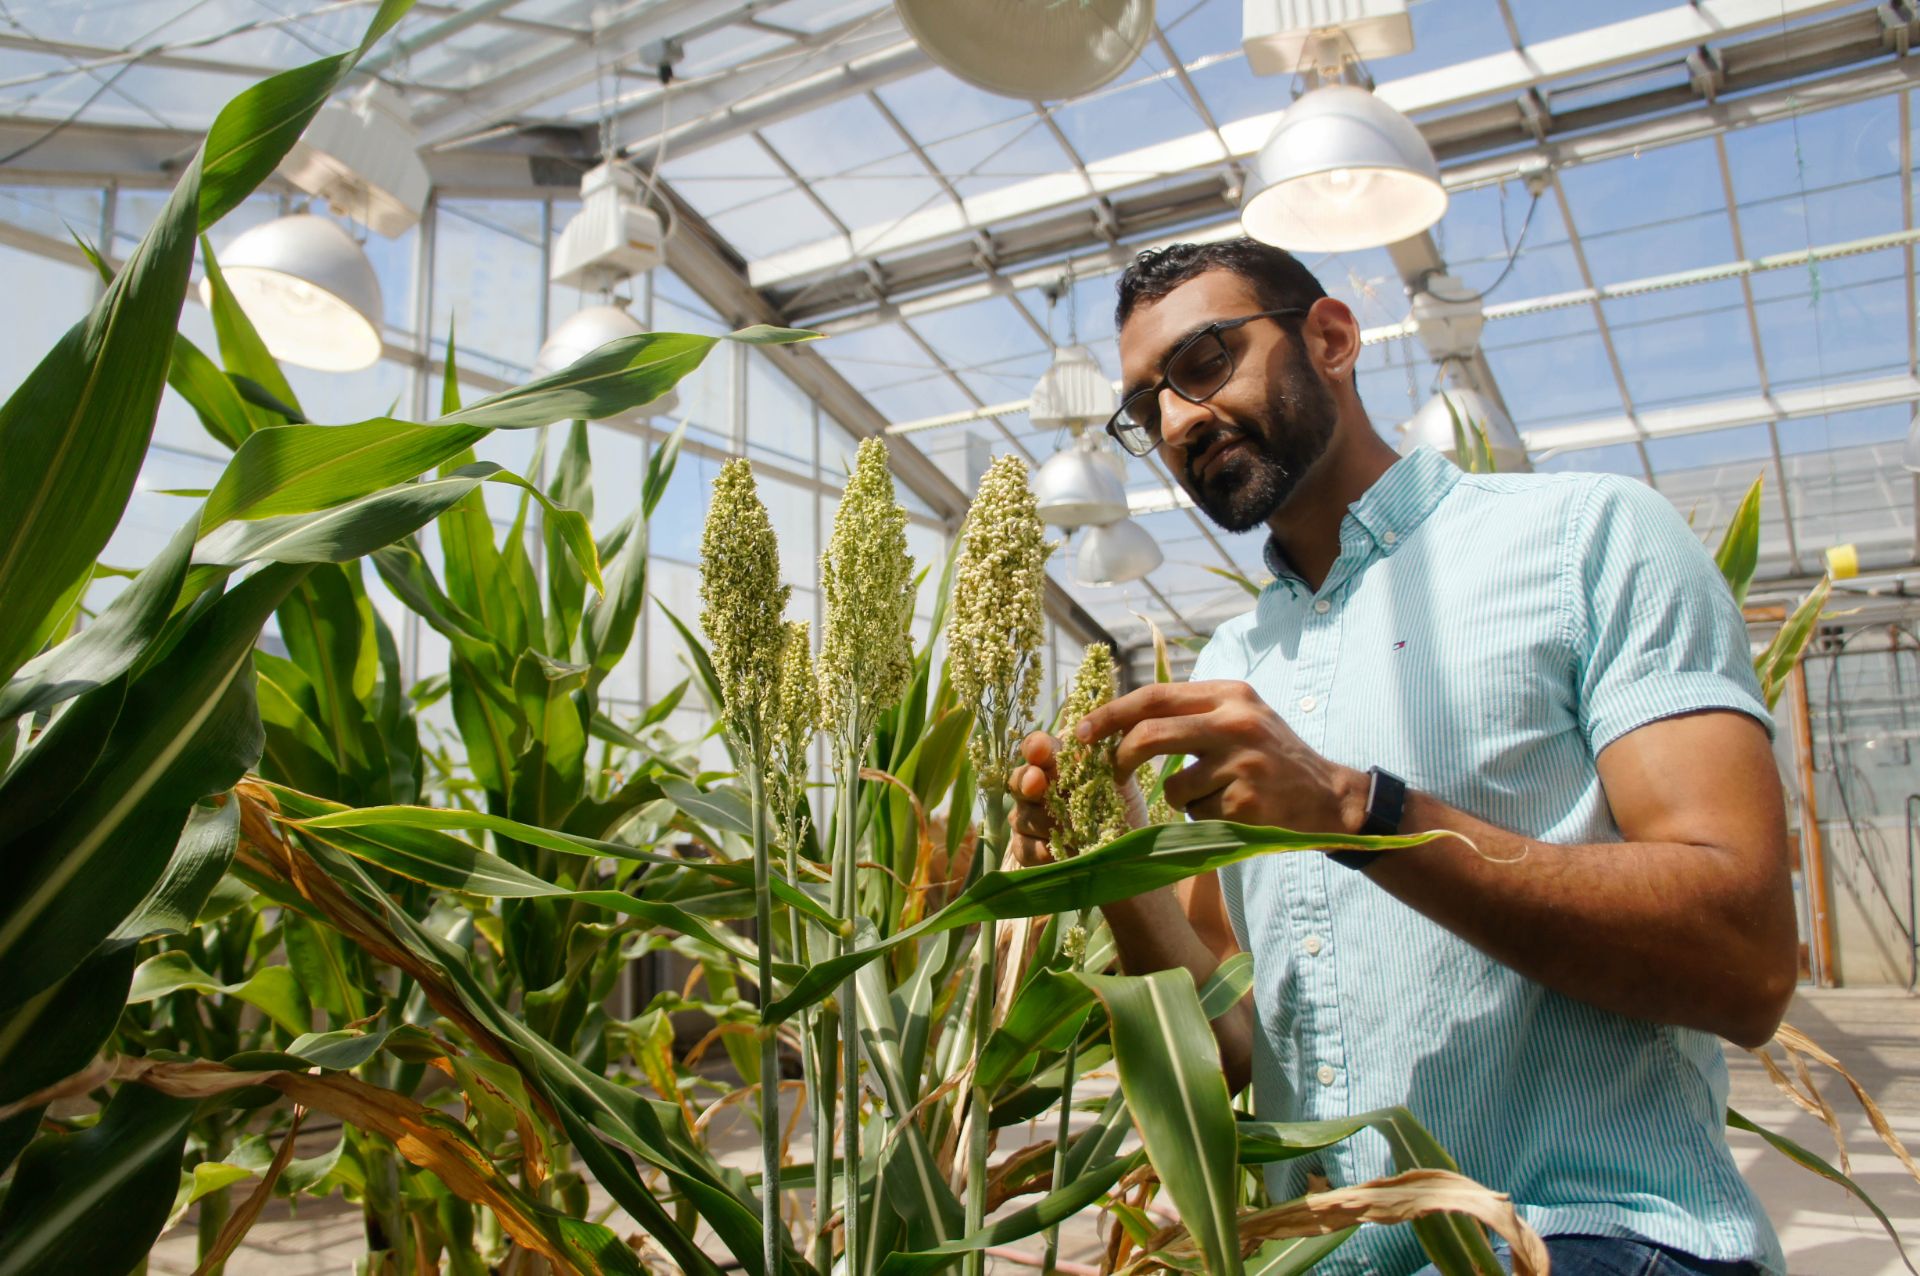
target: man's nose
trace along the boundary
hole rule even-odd
[[[1163,388],[1160,394],[1161,436],[1163,445],[1181,452],[1212,423],[1213,414],[1205,403],[1193,403],[1181,397],[1170,388]]]

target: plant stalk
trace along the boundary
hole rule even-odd
[[[1064,1055],[1059,1117],[1049,1192],[1057,1192],[1067,1187],[1067,1166],[1073,1093],[1075,1086],[1079,1036],[1077,1032],[1068,1044]],[[1059,1227],[1057,1223],[1046,1229],[1042,1273],[1046,1276],[1056,1270],[1059,1245]],[[1081,909],[1078,915],[1077,924],[1083,931],[1089,922],[1090,910]],[[1076,973],[1082,968],[1083,956],[1075,955],[1070,968]]]
[[[842,1226],[846,1276],[862,1276],[859,1179],[861,1162],[860,1142],[858,1062],[858,1023],[855,977],[849,976],[840,987],[842,1166]],[[844,926],[835,948],[843,955],[858,942],[854,931],[858,901],[857,878],[857,805],[860,781],[859,766],[863,752],[856,724],[850,724],[839,751],[839,795],[836,824],[839,845],[836,860],[836,914]]]
[[[967,1122],[965,1224],[968,1235],[979,1231],[984,1224],[990,1132],[990,1094],[986,1087],[976,1084],[970,1087]],[[991,921],[983,923],[976,961],[972,1033],[973,1058],[978,1059],[985,1050],[992,1028],[996,956],[996,925]],[[984,875],[989,860],[998,869],[1008,842],[1007,796],[1003,785],[993,785],[983,793],[984,844],[971,865],[969,886]],[[976,1250],[966,1255],[965,1276],[985,1276],[985,1254]]]
[[[780,1192],[780,1147],[778,1039],[771,1025],[763,1024],[760,1035],[760,1091],[759,1098],[763,1173],[761,1191],[764,1273],[774,1276],[780,1271],[781,1248],[780,1237],[784,1226]],[[773,999],[773,928],[771,914],[769,825],[766,801],[764,766],[754,765],[750,779],[753,812],[753,844],[756,905],[756,927],[759,993],[763,1007]]]

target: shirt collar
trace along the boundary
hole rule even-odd
[[[1434,448],[1423,446],[1395,462],[1350,508],[1343,526],[1343,541],[1352,527],[1368,538],[1383,556],[1391,553],[1411,535],[1461,478],[1461,471]],[[1265,565],[1278,581],[1288,582],[1297,577],[1277,543],[1269,536],[1264,549]]]

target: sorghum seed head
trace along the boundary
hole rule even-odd
[[[834,530],[820,565],[825,604],[825,628],[819,675],[823,720],[835,731],[862,714],[882,710],[898,702],[911,676],[911,621],[915,590],[905,536],[906,514],[895,498],[885,442],[873,437],[860,443],[854,467],[836,515]]]
[[[1055,853],[1071,856],[1102,845],[1128,831],[1129,824],[1115,769],[1118,738],[1111,735],[1091,744],[1080,742],[1073,729],[1084,716],[1115,697],[1116,671],[1111,649],[1102,643],[1088,644],[1062,713],[1062,742],[1057,758],[1057,778],[1049,788],[1048,799],[1055,826],[1052,844]]]
[[[1007,454],[993,460],[982,479],[963,528],[963,541],[956,567],[948,631],[951,677],[960,703],[975,712],[975,728],[971,743],[975,768],[983,788],[1003,784],[1020,737],[1031,720],[1039,689],[1041,670],[1039,652],[1045,636],[1044,599],[1045,562],[1053,547],[1046,540],[1024,460]]]
[[[771,745],[772,715],[783,638],[782,619],[790,590],[780,582],[777,543],[766,509],[759,498],[749,462],[743,459],[729,460],[715,480],[701,545],[701,621],[725,704],[725,721],[737,740],[756,741],[763,751]]]

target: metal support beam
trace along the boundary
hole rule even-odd
[[[676,206],[675,273],[732,325],[781,324],[784,318],[746,280],[743,264],[697,213],[666,191]],[[819,352],[804,344],[761,347],[761,351],[803,392],[846,429],[861,438],[885,435],[887,421]],[[893,471],[957,533],[971,499],[937,465],[911,444],[897,439],[888,441]],[[1081,642],[1103,641],[1118,647],[1111,636],[1066,590],[1049,578],[1046,589],[1046,608],[1055,621]]]
[[[1710,103],[1680,67],[1675,84],[1544,117],[1522,109],[1517,98],[1419,121],[1441,158],[1448,188],[1467,189],[1513,179],[1539,155],[1560,168],[1876,95],[1920,79],[1908,59],[1893,60],[1898,42],[1875,11],[1857,11],[1801,25],[1784,40],[1776,31],[1728,48]],[[1107,239],[1078,172],[1024,181],[973,197],[960,208],[930,208],[907,218],[776,254],[751,266],[750,278],[784,306],[805,294],[797,319],[841,316],[874,305],[868,262],[878,267],[891,303],[969,277],[975,237],[986,234],[997,262],[1007,268],[1099,244]],[[1089,164],[1087,172],[1125,239],[1198,222],[1209,229],[1237,217],[1237,184],[1225,168],[1257,151],[1278,116],[1269,114],[1225,124],[1226,156],[1210,130]],[[1579,63],[1557,46],[1522,92],[1531,104],[1547,79],[1612,66],[1628,55],[1606,37],[1648,20],[1637,19],[1565,39],[1589,59]],[[1468,75],[1475,62],[1399,82],[1417,87],[1422,109],[1436,109],[1496,92]],[[1810,2],[1799,7],[1744,7],[1742,19],[1710,32],[1714,39],[1778,27],[1782,21],[1835,7]],[[1840,67],[1851,73],[1768,93],[1766,86]],[[1658,44],[1630,50],[1637,59],[1673,50]],[[1702,4],[1668,12],[1699,18],[1714,7]],[[1128,194],[1152,178],[1154,190]],[[1862,63],[1879,75],[1862,76]]]
[[[529,55],[515,49],[525,38],[506,38],[494,45],[498,58],[488,62],[484,53],[470,67],[468,89],[447,92],[440,101],[416,110],[413,121],[426,148],[474,130],[493,128],[540,104],[585,85],[638,54],[644,46],[657,41],[707,34],[779,5],[783,0],[645,0],[626,5],[620,16],[597,22],[587,41],[544,44]]]

